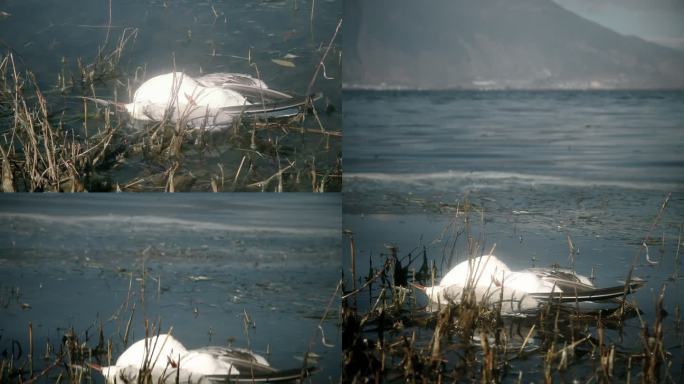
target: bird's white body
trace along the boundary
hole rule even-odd
[[[536,292],[541,289],[545,292],[550,292],[553,288],[531,275],[527,276],[523,273],[513,271],[493,254],[463,261],[455,266],[443,277],[438,285],[431,287],[426,287],[426,293],[432,303],[444,305],[451,302],[460,303],[464,292],[473,292],[478,303],[488,304],[500,301],[502,290],[506,299],[514,298],[522,300],[520,304],[526,307],[535,306],[537,301],[529,300],[524,300],[525,293]]]
[[[257,382],[264,380],[271,382],[279,381],[278,371],[271,367],[265,358],[250,351],[238,348],[208,347],[192,350],[188,350],[177,340],[168,334],[151,337],[138,341],[129,347],[117,360],[115,365],[100,368],[102,373],[108,383],[122,383],[138,382],[140,374],[149,374],[154,383],[183,383],[190,384],[223,381],[238,382],[252,378]]]
[[[156,76],[146,81],[137,89],[131,102],[122,106],[133,119],[140,121],[168,121],[173,122],[182,121],[193,127],[202,126],[212,129],[230,124],[237,115],[244,114],[252,114],[292,109],[304,104],[304,99],[294,99],[290,95],[269,89],[265,82],[247,75],[232,73],[215,73],[196,78],[181,72],[173,72]]]
[[[160,361],[165,364],[168,357],[175,357],[186,354],[188,351],[181,343],[170,335],[165,334],[144,339],[137,341],[122,353],[117,360],[116,366],[133,366],[137,365],[142,367],[146,359],[149,365],[156,361]]]
[[[590,279],[567,270],[538,268],[519,271],[514,271],[494,255],[486,255],[464,261],[455,266],[443,277],[438,285],[423,288],[432,304],[442,305],[460,302],[466,292],[472,292],[478,303],[488,305],[502,303],[502,311],[509,313],[529,311],[538,307],[541,301],[548,298],[579,301],[604,300],[619,297],[624,291],[624,285],[600,289],[595,287]],[[636,290],[644,282],[640,280],[636,280],[628,286]]]
[[[213,86],[205,86],[184,73],[175,72],[161,75],[152,78],[143,83],[135,92],[133,101],[125,106],[127,111],[134,119],[148,121],[162,121],[167,110],[173,110],[173,119],[177,119],[184,115],[195,116],[199,113],[203,114],[207,113],[212,114],[225,107],[233,107],[252,104],[247,102],[246,98],[239,93],[228,88]],[[262,82],[265,89],[267,88]]]
[[[439,286],[464,285],[469,281],[475,285],[489,285],[494,277],[500,278],[502,274],[508,275],[511,271],[507,265],[494,256],[492,255],[467,260],[458,264],[449,271],[441,280]]]

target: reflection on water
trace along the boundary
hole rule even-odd
[[[634,275],[646,279],[648,284],[633,296],[643,313],[641,319],[651,326],[657,317],[655,298],[666,285],[664,307],[671,315],[678,311],[683,287],[679,252],[684,214],[684,161],[680,148],[684,132],[684,93],[674,92],[463,92],[345,92],[345,189],[343,227],[354,232],[357,288],[369,274],[369,270],[378,271],[391,254],[388,244],[398,247],[398,257],[410,277],[421,270],[425,253],[427,266],[435,265],[437,281],[452,266],[467,257],[470,241],[479,240],[479,253],[496,247],[494,253],[513,269],[558,264],[565,267],[573,264],[579,274],[596,276],[596,286],[610,286],[625,280],[632,266]],[[642,351],[640,319],[630,318],[621,332],[606,333],[623,351]],[[681,338],[676,316],[664,318],[665,348],[679,362]],[[539,379],[537,368],[544,363],[535,354],[525,361],[511,361],[511,365],[526,372],[523,381]],[[405,334],[418,331],[418,345],[427,345],[436,330],[417,323],[406,323]],[[383,284],[376,283],[370,296],[365,290],[356,304],[364,311],[373,306]],[[589,379],[586,362],[578,361],[572,375]],[[345,271],[351,269],[349,247],[343,247]],[[419,292],[416,296],[418,309],[427,302]],[[463,223],[465,210],[470,212],[469,230]],[[671,373],[677,378],[682,368],[673,366]],[[662,216],[657,213],[671,192]],[[596,338],[595,323],[587,329]],[[364,335],[374,339],[374,329]],[[461,357],[452,356],[451,363],[457,363]],[[506,377],[515,382],[516,374]]]
[[[20,195],[0,198],[0,212],[4,225],[0,231],[0,313],[0,350],[11,351],[13,339],[19,341],[26,352],[28,323],[32,323],[36,355],[45,353],[46,340],[58,349],[64,332],[72,328],[83,342],[89,334],[88,347],[95,347],[100,325],[114,344],[114,358],[121,352],[128,322],[132,315],[130,339],[144,336],[144,320],[161,324],[164,331],[173,325],[173,334],[191,348],[210,344],[249,347],[262,354],[270,353],[269,360],[277,368],[298,368],[311,340],[321,368],[313,380],[339,377],[339,342],[334,310],[322,324],[328,346],[323,345],[318,325],[334,292],[339,270],[339,195],[284,195],[191,195],[164,197],[150,195],[38,196]],[[53,356],[46,360],[34,358],[34,366],[39,369],[52,361]],[[47,376],[53,381],[58,372]],[[250,325],[245,329],[245,314]]]

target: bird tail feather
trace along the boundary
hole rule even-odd
[[[292,97],[275,101],[267,102],[263,104],[259,102],[254,104],[239,106],[221,108],[221,111],[232,114],[257,114],[273,112],[297,108],[301,107],[320,98],[320,95],[309,97]]]
[[[623,285],[585,290],[576,293],[568,292],[540,293],[533,293],[529,296],[539,300],[567,302],[598,301],[608,300],[618,298],[628,294],[632,293],[645,284],[645,280],[632,280],[627,286]]]
[[[246,373],[239,376],[217,375],[209,376],[205,377],[213,383],[272,383],[287,382],[307,377],[317,369],[314,367],[309,367],[304,369],[300,368],[281,370],[275,372],[257,373],[252,374]]]

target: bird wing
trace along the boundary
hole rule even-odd
[[[567,269],[553,268],[531,268],[527,270],[534,273],[538,277],[553,284],[563,292],[572,294],[582,292],[591,291],[597,289],[592,285],[587,283],[579,276],[572,271]]]
[[[271,101],[289,99],[294,97],[286,93],[262,87],[239,84],[234,84],[224,88],[226,88],[235,91],[239,93],[246,98],[251,102],[261,102],[262,96],[265,101]]]
[[[251,103],[255,104],[263,102],[270,103],[280,100],[291,99],[293,96],[283,92],[272,90],[262,81],[245,74],[233,73],[212,73],[196,79],[197,82],[206,87],[213,88],[222,88],[232,90],[239,93]]]
[[[268,383],[285,382],[308,376],[315,370],[315,367],[299,368],[284,370],[278,370],[270,366],[264,357],[246,349],[211,346],[193,350],[202,353],[207,353],[211,354],[217,358],[233,365],[240,373],[239,375],[209,375],[204,377],[209,381],[219,383],[223,382],[236,383]]]
[[[255,104],[242,106],[227,107],[219,109],[223,112],[231,114],[238,114],[242,113],[247,114],[255,114],[273,112],[302,107],[310,102],[308,97],[291,97],[283,100],[267,102],[262,105],[260,101]],[[320,95],[312,96],[312,101],[319,99]]]
[[[261,356],[251,351],[240,348],[232,348],[212,346],[192,350],[192,352],[209,354],[215,357],[217,359],[229,363],[237,369],[237,371],[241,372],[269,373],[277,371]]]
[[[625,293],[625,285],[614,286],[605,288],[599,288],[585,289],[581,291],[578,290],[576,294],[570,290],[561,290],[564,292],[544,293],[533,293],[529,296],[539,300],[544,300],[565,302],[598,301],[607,300],[621,297],[626,293],[632,293],[637,289],[644,285],[645,281],[639,279],[637,280],[632,280],[628,285]]]
[[[242,85],[265,89],[269,87],[262,81],[247,74],[235,73],[211,73],[195,79],[197,82],[206,87],[231,87],[235,85]]]
[[[311,373],[315,371],[315,368],[310,367],[305,369],[299,368],[278,371],[267,373],[252,373],[248,372],[242,373],[238,376],[214,375],[203,377],[213,383],[269,383],[290,382],[304,377],[308,377]]]

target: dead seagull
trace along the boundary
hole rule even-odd
[[[132,383],[146,381],[160,383],[202,384],[207,383],[268,383],[293,382],[309,375],[314,368],[300,369],[278,370],[270,366],[264,357],[245,349],[210,346],[192,350],[188,350],[177,340],[169,334],[161,334],[137,341],[121,354],[113,366],[93,367],[100,370],[107,383]]]
[[[247,115],[259,114],[273,116],[291,116],[297,113],[296,109],[303,106],[308,102],[306,97],[296,98],[288,94],[270,89],[265,82],[245,74],[231,73],[215,73],[196,78],[181,72],[172,72],[153,77],[141,84],[134,94],[132,102],[125,104],[100,99],[86,98],[100,104],[115,105],[121,112],[126,112],[134,119],[140,121],[183,121],[192,127],[204,126],[209,129],[218,129],[231,123],[235,117],[242,114]]]
[[[589,278],[576,274],[569,270],[556,268],[533,268],[520,271],[513,271],[504,263],[494,255],[486,255],[464,261],[452,268],[442,279],[438,285],[426,287],[414,284],[418,288],[425,292],[431,303],[444,305],[451,302],[459,303],[464,293],[473,290],[477,302],[488,305],[502,303],[502,311],[508,313],[521,313],[536,309],[543,301],[568,302],[602,302],[622,297],[625,293],[631,293],[645,283],[640,279],[632,279],[626,288],[624,284],[605,288],[596,288]]]

